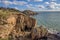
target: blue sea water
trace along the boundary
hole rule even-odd
[[[60,31],[60,12],[37,12],[40,14],[33,16],[37,21],[37,23],[40,27],[40,25],[44,25],[45,27],[55,29],[59,31]]]

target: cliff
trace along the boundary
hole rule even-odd
[[[47,29],[48,28],[45,28],[41,25],[39,28],[36,23],[36,19],[33,18],[28,16],[25,14],[21,12],[14,12],[15,11],[14,9],[13,13],[11,11],[7,12],[9,11],[6,12],[4,9],[4,14],[3,12],[2,14],[3,10],[0,10],[1,15],[0,16],[0,40],[60,40],[60,37],[59,36],[55,34],[51,34]],[[7,15],[8,14],[6,17],[5,13],[5,11]],[[11,12],[11,14],[9,13]],[[58,32],[58,34],[59,34],[59,33]]]

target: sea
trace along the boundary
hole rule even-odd
[[[33,16],[33,19],[34,17],[37,21],[37,25],[41,26],[42,25],[43,25],[47,28],[51,28],[55,30],[60,31],[60,12],[37,12],[38,14]]]

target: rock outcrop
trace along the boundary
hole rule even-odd
[[[32,29],[31,35],[33,40],[45,39],[47,39],[48,33],[47,29],[42,26],[38,27],[36,27]]]
[[[23,13],[27,15],[37,15],[38,13],[30,10],[26,10],[21,13]]]
[[[24,33],[27,34],[24,31],[27,31],[28,32],[28,31],[31,31],[33,27],[35,27],[36,24],[36,20],[32,18],[30,18],[30,17],[23,14],[15,14],[8,17],[5,21],[8,23],[1,26],[0,26],[0,29],[2,29],[2,30],[0,30],[0,31],[2,31],[3,33],[1,33],[0,35],[2,35],[2,36],[0,36],[2,39],[4,35],[8,35],[12,33],[13,35],[18,36],[18,35],[22,35],[23,37]],[[7,26],[5,27],[5,26]],[[6,30],[4,31],[4,30]],[[8,31],[7,31],[8,30]],[[6,31],[6,32],[5,32]],[[6,34],[5,34],[6,33]]]

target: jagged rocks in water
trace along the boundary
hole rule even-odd
[[[47,38],[47,40],[60,40],[60,36],[56,35],[58,34],[52,34],[50,32]]]

